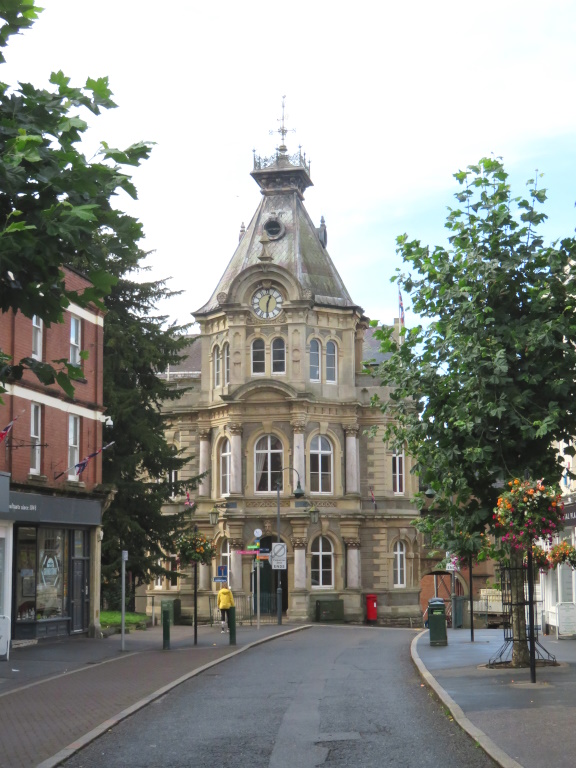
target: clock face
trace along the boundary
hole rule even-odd
[[[252,306],[253,310],[258,317],[265,319],[273,318],[279,315],[282,309],[283,296],[276,288],[260,288],[254,294],[252,298]]]

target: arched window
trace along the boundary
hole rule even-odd
[[[325,436],[316,435],[312,440],[310,446],[310,491],[313,493],[333,493],[333,455],[332,446],[329,440]]]
[[[224,539],[221,544],[220,555],[220,561],[219,565],[226,567],[226,573],[229,580],[230,578],[230,543],[229,539]]]
[[[314,339],[310,342],[310,381],[320,381],[320,344],[318,340]]]
[[[278,482],[281,490],[283,487],[283,474],[282,470],[283,462],[283,448],[280,439],[272,435],[266,435],[258,440],[255,447],[255,490],[258,492],[269,492],[276,491]]]
[[[252,344],[252,375],[259,375],[265,373],[265,345],[263,339],[255,339]]]
[[[286,371],[286,354],[285,343],[282,338],[275,338],[272,343],[272,374],[284,374]]]
[[[399,541],[394,544],[393,551],[393,587],[406,587],[406,554],[405,543]]]
[[[225,344],[223,348],[223,382],[226,387],[230,382],[230,349],[229,344]]]
[[[214,370],[214,387],[220,387],[221,367],[220,348],[216,345],[213,352]]]
[[[333,341],[329,341],[326,345],[326,382],[332,383],[336,383],[337,379],[337,349],[336,345]]]
[[[332,543],[326,536],[319,536],[314,541],[312,545],[311,574],[311,584],[312,588],[332,588],[334,583],[333,575],[334,567],[334,559]]]
[[[227,438],[222,442],[220,454],[220,491],[222,496],[230,494],[230,481],[231,459],[231,445],[229,439]]]

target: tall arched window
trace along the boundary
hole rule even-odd
[[[314,339],[310,342],[310,381],[320,381],[320,375],[321,371],[320,366],[320,344],[318,340]]]
[[[219,565],[225,566],[228,578],[230,578],[230,543],[229,539],[224,539],[221,544],[220,555],[220,561]]]
[[[222,496],[230,494],[230,481],[231,459],[231,445],[229,439],[227,438],[221,443],[220,460],[220,491]]]
[[[332,340],[326,343],[326,381],[330,383],[336,383],[337,379],[337,349],[336,345]]]
[[[272,374],[284,374],[286,371],[286,354],[285,343],[282,338],[275,338],[272,343]]]
[[[334,583],[333,573],[334,567],[334,557],[332,543],[326,536],[319,536],[313,541],[311,553],[312,557],[311,562],[311,584],[312,588],[332,588]]]
[[[213,351],[214,371],[214,386],[219,388],[220,384],[221,370],[221,365],[220,348],[217,346],[215,346]]]
[[[310,446],[310,491],[314,493],[333,493],[333,455],[332,446],[328,438],[318,435],[313,437]]]
[[[282,470],[283,462],[283,448],[280,439],[272,435],[266,435],[258,440],[255,447],[255,490],[258,492],[270,492],[275,491],[279,482],[281,491],[283,487],[283,474]]]
[[[230,382],[230,349],[229,344],[225,344],[223,348],[223,382],[226,387]]]
[[[252,375],[259,375],[265,373],[265,345],[263,339],[255,339],[252,344]]]
[[[405,543],[399,541],[394,544],[393,553],[393,587],[406,587],[406,554]]]

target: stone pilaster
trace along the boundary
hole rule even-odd
[[[233,423],[228,425],[228,429],[230,436],[232,458],[231,465],[230,490],[230,494],[242,494],[242,425],[238,423]]]
[[[208,471],[208,475],[203,478],[199,484],[198,491],[198,496],[211,496],[210,489],[211,485],[210,476],[211,444],[211,429],[201,429],[199,432],[200,452],[199,471],[200,475]]]
[[[359,425],[344,425],[344,429],[346,436],[346,488],[345,490],[347,494],[359,494],[359,457],[358,442]]]

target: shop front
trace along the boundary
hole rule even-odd
[[[99,584],[94,579],[100,567],[93,567],[100,554],[101,503],[97,500],[54,496],[11,491],[10,496],[10,513],[13,523],[12,611],[12,637],[16,640],[34,639],[88,632],[99,614]]]

